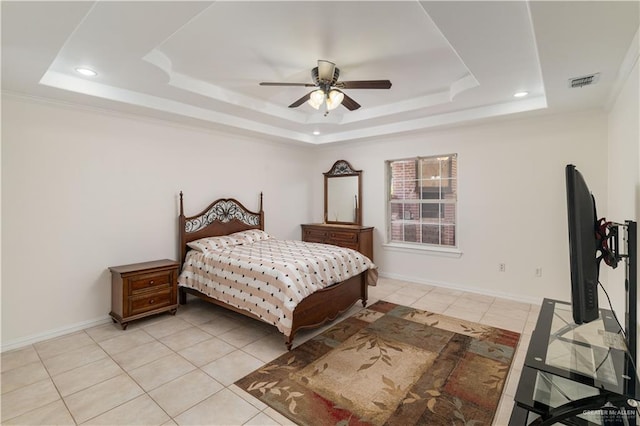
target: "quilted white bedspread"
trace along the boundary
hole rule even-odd
[[[266,240],[233,246],[228,248],[205,253],[193,250],[188,252],[178,281],[179,285],[195,289],[202,293],[240,309],[253,313],[268,323],[276,326],[280,332],[288,336],[291,331],[293,311],[301,300],[318,290],[347,279],[368,270],[368,283],[374,286],[378,276],[375,265],[365,256],[354,250],[331,245],[270,238]]]

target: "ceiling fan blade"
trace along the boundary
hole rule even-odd
[[[318,77],[320,81],[330,82],[333,80],[335,68],[335,64],[329,61],[323,60],[318,60]]]
[[[346,89],[389,89],[393,84],[388,80],[365,80],[363,81],[344,81],[336,83],[335,87]]]
[[[294,108],[299,106],[303,104],[309,100],[312,92],[310,92],[308,93],[296,101],[289,105],[289,108]]]
[[[357,102],[347,95],[343,93],[344,97],[342,101],[342,105],[351,111],[359,109],[361,105],[357,103]]]
[[[296,83],[276,82],[260,82],[259,85],[264,86],[296,86],[309,87],[313,87],[317,86],[315,84],[307,83]]]

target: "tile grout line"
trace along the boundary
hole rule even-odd
[[[211,395],[196,403],[188,408],[184,409],[179,415],[189,410],[208,398],[225,389],[229,390],[256,408],[258,408],[246,399],[231,390],[230,387],[234,385],[235,381],[229,385],[220,382],[214,377],[201,368],[203,366],[197,366],[183,356],[175,350],[168,346],[159,339],[148,332],[145,328],[156,323],[153,323],[146,326],[139,327],[141,331],[150,336],[153,340],[148,343],[155,342],[159,343],[168,349],[173,354],[179,356],[194,367],[194,371],[198,370],[203,373],[208,377],[220,384],[222,388]],[[82,330],[84,334],[88,336],[94,344],[96,344],[101,350],[105,352],[106,356],[120,368],[143,392],[143,394],[137,396],[127,401],[121,403],[114,407],[91,418],[85,421],[89,422],[97,417],[117,408],[145,394],[166,414],[168,418],[175,422],[175,417],[170,416],[162,406],[154,399],[149,394],[129,373],[128,371],[123,368],[121,364],[116,361],[111,353],[107,352],[93,336],[84,330]],[[258,359],[260,362],[265,363],[261,359],[246,351],[245,348],[253,342],[246,344],[241,347],[239,347],[201,328],[202,323],[196,323],[192,322],[187,319],[180,319],[190,325],[190,327],[194,327],[204,332],[213,338],[220,339],[234,348],[234,351],[240,351],[249,356]],[[69,409],[65,399],[61,394],[60,390],[53,380],[53,377],[44,362],[40,353],[33,343],[31,346],[36,353],[39,361],[42,365],[55,388],[61,401],[62,401],[66,409],[73,420],[78,425],[77,421]],[[427,296],[434,289],[431,289],[424,294],[419,296],[414,296],[402,294],[398,294],[398,292],[404,289],[406,289],[411,286],[406,285],[404,286],[400,286],[386,296],[381,297],[376,300],[384,300],[393,295],[405,297],[415,297],[415,301],[409,305],[417,309],[428,310],[427,309],[414,306],[417,301]],[[259,409],[257,414],[247,421],[248,422],[261,414],[263,414],[276,421],[265,412],[271,407],[267,406],[264,409]],[[490,310],[494,303],[491,303],[484,311],[481,318],[478,322],[482,321]],[[510,374],[504,384],[501,400],[505,399],[505,395],[504,391],[506,388],[512,375]],[[441,314],[448,309],[452,308],[455,302],[446,303],[446,307]],[[521,337],[527,325],[527,318],[525,318],[525,322],[522,328],[519,332]],[[533,312],[536,306],[530,303],[528,312],[529,314]],[[202,342],[197,342],[193,344],[180,349],[181,350],[189,348]],[[92,386],[103,382],[112,379],[113,377],[91,385]],[[168,383],[178,380],[182,375],[169,381]],[[154,360],[137,367],[138,368],[156,361]],[[20,416],[36,409],[42,407],[38,407],[19,415]],[[520,343],[513,357],[515,358],[520,346]],[[501,404],[497,408],[496,415],[497,417]],[[174,333],[170,333],[168,336],[181,332],[179,330]],[[88,389],[88,387],[77,391],[75,393]],[[266,335],[257,339],[256,341],[266,337]],[[215,318],[205,322],[206,323],[215,320]],[[435,300],[438,295],[433,294]],[[446,296],[447,294],[443,292],[442,296]],[[217,359],[219,359],[227,355],[223,355]],[[164,385],[164,384],[158,386],[154,389]],[[369,306],[374,302],[367,304]],[[117,353],[125,352],[123,350]],[[511,369],[514,368],[512,364]],[[498,328],[504,328],[503,326]],[[216,361],[214,360],[210,362]]]
[[[178,380],[181,376],[175,378],[154,388],[149,391],[145,390],[140,383],[133,378],[116,360],[111,357],[111,354],[107,353],[108,356],[133,380],[143,391],[149,398],[165,412],[171,421],[176,422],[175,418],[180,415],[196,406],[205,400],[225,389],[229,390],[229,388],[232,384],[227,386],[220,382],[214,377],[203,370],[201,366],[194,365],[192,362],[185,358],[177,351],[169,347],[158,338],[152,335],[143,329],[146,327],[140,327],[144,331],[148,334],[157,342],[168,348],[172,353],[180,357],[190,364],[194,366],[194,371],[196,370],[200,371],[222,386],[222,388],[210,395],[188,407],[183,410],[175,416],[171,416],[150,394],[151,391],[172,382]],[[193,327],[195,327],[211,336],[211,339],[216,338],[220,339],[219,337],[211,334],[197,325],[187,320],[182,320],[189,323]],[[231,343],[224,341],[228,344],[234,347],[234,351],[239,350],[246,354],[255,358],[254,356],[239,348]],[[121,404],[95,416],[92,419],[97,417],[131,401],[131,400],[124,402]],[[140,368],[158,360],[154,360],[135,368]],[[181,348],[181,350],[194,346],[201,342],[197,342],[192,345]],[[264,412],[268,407],[268,405],[265,409],[259,410],[257,415]],[[180,332],[183,330],[179,330],[164,337],[166,337]],[[101,347],[98,342],[92,339]],[[172,356],[170,355],[166,355],[165,357]],[[250,403],[250,402],[245,399],[246,402]],[[132,399],[132,400],[139,397],[139,396]],[[89,418],[87,422],[91,420]]]
[[[44,361],[40,353],[37,349],[35,345],[32,345],[34,350],[36,353],[40,362],[47,373],[49,379],[56,390],[58,394],[61,401],[69,413],[70,416],[76,425],[78,425],[77,421],[73,415],[61,393],[58,387]],[[31,410],[30,410],[22,414],[26,414],[43,407],[37,407]],[[16,416],[15,418],[20,416]]]

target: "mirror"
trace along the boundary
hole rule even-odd
[[[324,206],[324,217],[325,223],[350,224],[354,224],[361,225],[361,175],[362,171],[356,170],[345,160],[338,160],[328,172],[324,173],[325,181]]]

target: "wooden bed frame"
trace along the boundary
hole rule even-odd
[[[256,229],[264,230],[263,197],[260,193],[260,207],[259,212],[253,212],[249,210],[236,200],[232,198],[215,200],[201,212],[193,216],[185,217],[183,203],[183,193],[180,192],[179,237],[181,260],[183,266],[188,248],[187,243],[201,238],[226,235],[245,230]],[[295,333],[300,329],[316,327],[333,320],[342,313],[354,305],[358,300],[362,300],[362,305],[366,307],[368,293],[367,271],[344,281],[315,292],[301,301],[293,312],[291,335],[284,336],[287,349],[291,349]],[[194,295],[202,299],[260,321],[260,318],[247,311],[242,310],[210,297],[190,288],[179,287],[179,304],[186,304],[186,293]]]

